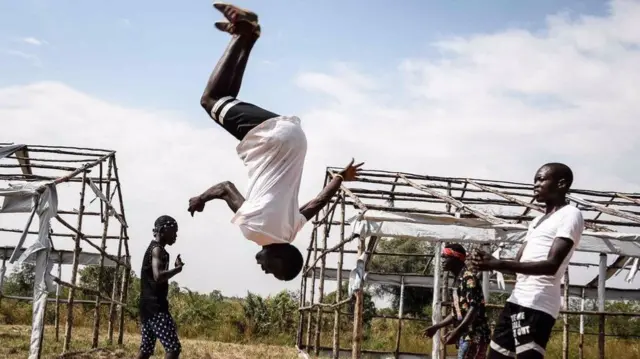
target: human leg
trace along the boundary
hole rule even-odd
[[[464,339],[465,338],[460,338],[458,344],[458,348],[457,359],[467,359],[468,357],[468,353],[470,349],[470,343],[469,341]]]
[[[165,350],[165,359],[178,359],[181,352],[181,344],[178,337],[176,325],[172,317],[169,313],[158,313],[157,317],[156,336],[163,346]]]
[[[552,316],[544,312],[525,307],[521,307],[517,314],[512,315],[512,324],[515,341],[515,349],[518,359],[541,359],[545,357],[547,344],[551,335],[555,320]]]
[[[222,12],[232,22],[217,22],[216,27],[220,30],[231,34],[232,38],[225,52],[222,56],[211,74],[201,99],[201,104],[210,116],[237,139],[242,140],[248,131],[269,118],[277,117],[278,115],[254,105],[236,99],[240,89],[244,73],[251,50],[260,35],[260,27],[257,23],[257,15],[232,5],[224,4],[215,4],[216,8]]]
[[[501,313],[493,333],[493,337],[490,343],[490,347],[487,359],[499,359],[516,358],[515,345],[515,340],[513,334],[511,316],[514,310],[514,304],[507,302]]]
[[[139,351],[137,359],[149,359],[153,355],[155,348],[156,338],[155,334],[153,330],[153,322],[149,319],[144,319],[141,324],[141,342]]]

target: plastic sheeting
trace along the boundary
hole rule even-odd
[[[504,224],[494,225],[481,219],[463,219],[452,216],[416,214],[405,215],[380,211],[368,211],[353,221],[351,225],[354,232],[363,237],[375,236],[380,237],[396,237],[420,239],[435,242],[452,242],[479,244],[486,243],[522,243],[526,235],[528,227],[524,224]],[[640,257],[640,234],[612,232],[602,232],[584,231],[577,251],[621,255],[635,257]],[[495,239],[490,240],[466,233],[452,234],[444,237],[434,226],[458,226],[475,228],[492,229],[496,231]]]
[[[50,261],[54,264],[58,264],[69,265],[73,264],[74,251],[58,250],[51,250],[50,255]],[[83,266],[100,265],[100,261],[101,255],[98,253],[80,252],[78,258],[78,264]],[[5,259],[9,259],[11,255],[14,251],[16,247],[0,247],[0,260]],[[104,267],[116,267],[116,262],[105,256],[104,261]],[[35,258],[29,257],[23,262],[35,264]],[[22,255],[26,249],[18,249],[18,256]]]
[[[34,184],[21,184],[8,189],[0,189],[0,196],[4,197],[3,205],[0,209],[0,213],[30,213],[29,218],[19,241],[9,260],[10,262],[19,264],[26,261],[35,262],[35,278],[33,296],[32,332],[28,359],[39,359],[44,331],[44,322],[48,293],[55,289],[50,272],[53,266],[50,256],[51,245],[49,234],[51,227],[50,220],[57,214],[58,204],[57,192],[54,184],[38,185]],[[21,249],[36,213],[39,219],[38,237],[30,246],[23,250]]]

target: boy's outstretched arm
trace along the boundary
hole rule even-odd
[[[334,177],[316,197],[301,207],[300,210],[301,214],[309,221],[330,201],[333,196],[339,189],[343,181],[353,181],[357,179],[360,173],[360,167],[364,164],[363,162],[356,165],[355,166],[353,158],[350,163],[336,176]]]

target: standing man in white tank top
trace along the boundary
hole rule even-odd
[[[201,105],[215,122],[240,141],[235,150],[248,169],[249,181],[246,199],[237,189],[233,183],[226,181],[217,184],[201,194],[190,199],[188,211],[192,214],[203,211],[206,202],[215,199],[223,199],[235,214],[231,222],[239,226],[244,237],[263,247],[256,255],[256,260],[264,272],[272,274],[280,280],[287,281],[294,279],[301,271],[303,264],[302,255],[296,247],[290,244],[295,238],[300,229],[324,207],[339,189],[342,182],[356,180],[362,163],[354,165],[353,160],[334,178],[327,185],[317,197],[301,207],[297,201],[307,148],[307,141],[298,117],[282,116],[237,99],[245,69],[251,49],[262,33],[257,14],[230,4],[217,3],[213,6],[222,13],[228,21],[215,22],[216,28],[231,35],[232,39],[210,77],[201,99]]]
[[[472,258],[472,263],[479,270],[494,270],[518,274],[515,287],[507,302],[494,331],[489,352],[488,359],[502,359],[506,358],[533,359],[544,358],[547,343],[561,307],[561,282],[571,257],[581,238],[584,227],[583,217],[579,209],[568,204],[566,196],[573,181],[573,173],[568,166],[558,163],[550,163],[543,166],[537,171],[534,181],[534,200],[545,204],[545,214],[537,217],[530,223],[525,241],[514,260],[499,260],[484,252],[478,251]]]

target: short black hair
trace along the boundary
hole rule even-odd
[[[448,244],[444,247],[452,250],[454,250],[453,251],[461,253],[466,256],[466,251],[464,247],[458,243],[451,243],[449,244]]]
[[[272,255],[279,257],[282,261],[282,273],[277,273],[281,280],[290,281],[296,278],[301,271],[303,266],[303,258],[301,253],[294,245],[282,243],[284,244],[273,244],[269,246],[269,250],[274,254]]]
[[[573,173],[569,166],[562,163],[552,162],[546,164],[542,166],[550,169],[551,174],[556,181],[565,180],[567,186],[567,190],[570,188],[574,180]]]
[[[168,215],[163,215],[159,217],[158,217],[154,223],[154,230],[153,228],[154,233],[158,233],[160,229],[164,227],[176,227],[177,229],[177,221],[172,217]]]
[[[298,275],[302,269],[303,265],[303,259],[302,255],[298,249],[294,245],[290,245],[285,247],[286,249],[283,254],[285,254],[288,260],[285,263],[283,278],[285,281],[289,281],[295,279]]]

